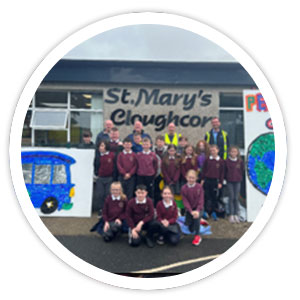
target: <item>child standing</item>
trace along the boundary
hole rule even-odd
[[[157,212],[157,220],[159,224],[159,236],[156,242],[161,245],[166,241],[173,245],[177,245],[180,239],[181,231],[179,226],[176,222],[178,217],[178,213],[177,206],[174,200],[174,194],[169,186],[164,186],[162,193],[162,200],[158,203],[156,208]]]
[[[192,243],[194,246],[198,246],[201,243],[202,239],[200,235],[200,221],[203,213],[204,205],[204,192],[201,184],[196,182],[197,178],[197,172],[194,170],[189,170],[187,173],[187,182],[181,189],[182,200],[186,210],[186,218],[185,223],[189,228],[190,232],[194,233],[194,238]]]
[[[188,143],[188,138],[184,136],[180,136],[178,140],[177,154],[182,155],[184,151],[184,149]]]
[[[154,193],[153,189],[154,179],[157,173],[158,165],[158,160],[155,153],[151,151],[151,142],[149,138],[144,138],[142,143],[143,151],[138,153],[137,152],[136,158],[137,156],[137,185],[143,184],[146,185],[149,197],[153,200],[153,193]]]
[[[201,177],[201,173],[203,168],[204,162],[207,158],[209,155],[209,147],[207,143],[203,140],[201,140],[197,143],[195,151],[198,156],[197,157],[197,161],[198,173],[199,181]]]
[[[176,146],[172,144],[171,143],[168,147],[167,154],[163,157],[162,164],[162,173],[164,181],[164,184],[170,186],[170,189],[171,187],[173,193],[178,194],[180,193],[179,181],[180,175],[180,159],[176,154]]]
[[[240,156],[240,152],[238,147],[232,146],[229,150],[229,155],[225,163],[225,177],[227,184],[229,195],[229,210],[230,214],[229,218],[229,222],[234,223],[239,223],[239,197],[241,185],[241,181],[243,180],[244,168],[244,164]]]
[[[140,133],[134,133],[133,138],[133,140],[132,151],[136,153],[141,152],[143,151],[142,142],[142,137]]]
[[[130,138],[126,138],[123,143],[124,151],[120,152],[117,158],[117,166],[119,173],[119,180],[122,184],[123,190],[127,197],[127,199],[131,199],[134,195],[135,184],[136,178],[137,162],[136,155],[132,150],[132,142]]]
[[[122,231],[122,227],[126,227],[126,213],[127,197],[123,194],[122,187],[120,182],[113,182],[110,189],[111,195],[108,196],[105,201],[102,215],[104,223],[103,232],[103,238],[105,242],[110,242],[114,238]]]
[[[146,234],[146,242],[147,246],[151,248],[154,247],[153,236],[158,230],[158,227],[156,223],[153,219],[154,217],[154,208],[152,200],[147,195],[147,187],[144,185],[138,185],[136,188],[136,197],[130,200],[127,206],[126,213],[126,217],[127,223],[129,227],[129,244],[132,246],[139,246],[142,240],[142,236],[141,234],[144,229],[147,233]]]
[[[198,167],[197,166],[197,157],[195,153],[194,149],[192,145],[189,144],[185,146],[181,161],[181,165],[180,169],[181,173],[181,186],[185,184],[187,182],[186,180],[187,172],[192,169],[193,170],[197,171]]]
[[[96,184],[96,193],[99,200],[99,207],[100,214],[103,207],[105,198],[107,197],[110,191],[110,186],[112,182],[115,175],[115,154],[110,151],[109,144],[107,141],[101,141],[97,152],[95,157],[94,164],[94,172],[97,177]]]
[[[210,154],[209,158],[205,160],[201,176],[201,185],[203,185],[205,192],[205,209],[206,213],[210,214],[214,220],[217,220],[218,203],[219,199],[218,200],[219,191],[222,187],[223,182],[224,178],[224,162],[218,154],[219,150],[218,145],[210,145],[209,150],[210,148]]]
[[[122,148],[122,143],[119,138],[120,137],[118,128],[114,127],[113,127],[110,132],[110,142],[109,140],[110,147],[110,151],[115,153],[117,154],[122,151],[123,147]]]
[[[167,151],[167,146],[165,145],[165,141],[163,136],[161,135],[160,135],[156,137],[156,144],[154,148],[154,152],[161,158],[159,159],[162,159],[164,155]]]

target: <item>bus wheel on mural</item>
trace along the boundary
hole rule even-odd
[[[247,158],[247,169],[248,177],[250,181],[254,186],[257,189],[264,194],[267,195],[272,181],[274,167],[275,155],[275,148],[274,133],[267,133],[259,136],[251,143],[248,149]]]
[[[50,197],[46,199],[41,206],[41,212],[45,214],[50,214],[54,212],[57,208],[58,207],[58,203],[57,199],[53,197]]]

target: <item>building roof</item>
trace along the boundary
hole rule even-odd
[[[232,86],[255,87],[255,83],[248,73],[239,63],[229,62],[172,62],[150,61],[134,61],[100,60],[72,60],[62,59],[51,69],[44,79],[42,83],[65,83],[122,84],[144,84],[167,85],[193,85],[226,86]]]

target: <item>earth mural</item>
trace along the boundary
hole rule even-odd
[[[274,167],[275,157],[275,148],[274,133],[267,133],[259,136],[251,143],[248,149],[247,158],[247,167],[248,177],[253,186],[261,192],[267,196],[272,180]]]

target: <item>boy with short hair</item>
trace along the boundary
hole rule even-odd
[[[147,232],[145,238],[147,246],[151,248],[154,247],[153,236],[158,230],[158,226],[154,220],[154,209],[152,200],[147,196],[147,187],[144,185],[138,185],[136,188],[136,197],[133,198],[128,202],[126,210],[126,217],[127,223],[129,227],[129,244],[132,246],[139,246],[142,240],[142,231],[144,230]]]
[[[142,137],[140,133],[134,133],[133,137],[132,150],[132,151],[136,153],[141,152],[143,151],[142,144]]]
[[[134,195],[134,191],[136,178],[137,162],[136,154],[132,151],[132,142],[130,138],[126,138],[123,142],[123,146],[124,148],[122,152],[120,152],[117,158],[117,166],[119,173],[119,181],[121,182],[123,189],[124,192],[127,197],[127,199],[131,199]]]
[[[110,151],[111,151],[117,154],[122,151],[123,147],[122,148],[122,143],[119,138],[120,136],[118,128],[114,127],[113,127],[110,132],[110,141],[109,139]]]
[[[155,153],[151,151],[151,142],[149,138],[144,138],[142,143],[143,151],[138,153],[137,152],[136,158],[137,156],[137,185],[142,184],[146,185],[149,197],[153,200],[153,193],[154,193],[153,189],[154,179],[157,173],[158,167],[158,158],[157,158]]]
[[[182,155],[184,151],[184,148],[187,146],[188,142],[188,138],[184,136],[180,136],[178,141],[177,154]]]

